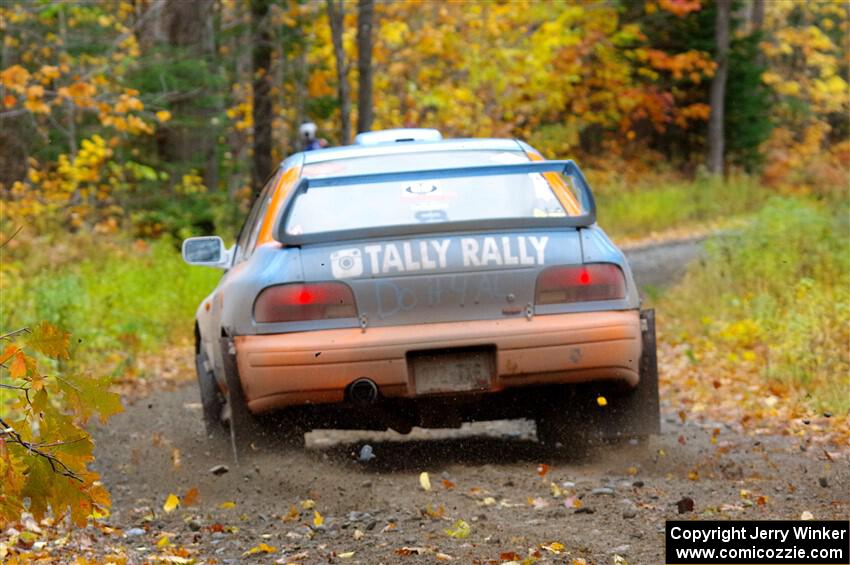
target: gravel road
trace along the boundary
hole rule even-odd
[[[662,563],[664,522],[668,519],[704,516],[752,519],[793,519],[808,511],[816,518],[846,519],[850,513],[850,474],[846,457],[810,447],[798,437],[743,436],[722,424],[677,416],[678,407],[664,404],[663,434],[640,446],[601,447],[581,455],[549,453],[535,442],[533,423],[521,421],[479,423],[456,430],[415,430],[410,434],[339,431],[310,432],[305,449],[256,453],[236,466],[227,443],[210,442],[204,435],[196,387],[191,383],[138,399],[105,427],[95,429],[97,468],[113,495],[113,512],[107,523],[118,530],[103,538],[104,551],[117,544],[126,547],[132,564],[175,553],[216,563],[431,563],[450,559],[459,563],[501,563],[537,555],[540,563],[613,563],[617,554],[632,565]],[[657,248],[630,252],[640,282],[654,285],[670,280],[699,249],[695,244],[671,245],[667,256]],[[182,496],[194,487],[198,493],[197,503],[165,513],[162,506],[170,492]],[[375,458],[363,464],[356,457],[365,444],[371,445]],[[458,532],[460,519],[469,527],[468,537],[451,537],[445,530]],[[274,552],[244,556],[245,552],[264,543]],[[427,471],[432,490],[426,491],[420,484],[421,473]],[[227,466],[227,473],[210,472],[217,464]]]

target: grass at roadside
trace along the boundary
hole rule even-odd
[[[693,181],[666,181],[655,183],[647,181],[634,185],[626,185],[622,181],[612,184],[591,181],[596,198],[600,225],[614,238],[642,238],[661,231],[697,224],[723,223],[756,210],[775,192],[749,177],[739,176],[730,178],[725,182],[716,179],[706,178]]]
[[[211,269],[191,268],[183,263],[173,242],[165,240],[148,242],[79,235],[58,236],[26,240],[16,238],[4,252],[0,288],[3,294],[0,322],[5,330],[26,326],[41,320],[48,320],[71,332],[73,339],[73,359],[83,367],[120,376],[134,376],[136,357],[192,336],[192,316],[200,301],[214,286],[221,272]]]
[[[700,410],[722,410],[757,422],[760,416],[779,416],[786,421],[826,413],[846,423],[850,406],[850,268],[848,206],[846,199],[828,206],[804,199],[773,198],[744,229],[708,241],[706,259],[693,265],[682,282],[663,297],[657,305],[663,319],[668,347],[668,380],[674,395]]]

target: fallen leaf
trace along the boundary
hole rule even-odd
[[[168,546],[171,544],[169,539],[168,536],[164,535],[157,541],[156,546],[159,548],[163,548]]]
[[[587,565],[587,561],[583,558],[578,557],[580,558],[573,558],[572,563],[572,565]]]
[[[290,556],[279,559],[274,563],[287,564],[293,563],[299,561],[306,559],[309,555],[309,551],[304,551],[297,553]]]
[[[427,472],[421,472],[419,478],[421,488],[426,491],[431,491],[431,485],[429,475]]]
[[[564,545],[558,542],[553,542],[547,545],[541,545],[541,548],[555,554],[559,554],[566,550]]]
[[[438,561],[452,561],[454,558],[446,553],[438,552],[435,555],[435,559]]]
[[[549,465],[545,464],[539,464],[537,467],[537,473],[541,478],[543,477],[548,473],[550,469]]]
[[[183,499],[183,504],[186,506],[192,506],[198,503],[199,497],[199,492],[196,487],[192,487],[184,494]]]
[[[169,494],[163,506],[163,510],[167,513],[169,513],[173,511],[179,506],[180,502],[177,496],[173,494]]]
[[[441,519],[445,514],[445,507],[441,505],[436,510],[429,503],[426,507],[423,513],[426,516],[433,519]]]
[[[814,519],[814,518],[813,514],[809,511],[803,511],[800,516],[800,520],[809,521]]]
[[[337,554],[336,557],[343,559],[347,559],[352,557],[356,554],[355,553],[354,551],[347,551],[349,552],[345,552]]]
[[[296,506],[292,505],[289,510],[289,512],[285,515],[280,518],[285,522],[290,522],[298,520],[300,516],[300,513],[296,507]]]
[[[504,562],[505,561],[519,561],[523,558],[520,555],[512,551],[504,552],[500,553],[500,561]]]
[[[182,462],[181,457],[180,450],[176,448],[172,448],[172,467],[176,470],[180,468]]]
[[[365,536],[364,532],[358,529],[355,529],[353,534],[353,538],[356,542],[360,540]]]
[[[614,565],[628,565],[628,563],[625,558],[619,555],[615,554],[613,558],[613,561]]]
[[[408,547],[406,546],[395,550],[395,553],[400,556],[420,555],[427,554],[433,552],[430,549],[422,547]]]
[[[677,509],[679,514],[682,514],[694,511],[694,500],[689,497],[684,497],[677,502]]]
[[[323,525],[324,523],[324,517],[320,514],[318,510],[314,510],[313,525],[314,527],[318,527]]]
[[[220,509],[231,509],[235,507],[236,503],[231,501],[227,501],[219,504],[218,507]]]
[[[445,529],[444,532],[449,536],[458,539],[464,539],[468,537],[471,532],[471,528],[469,524],[462,519],[458,519],[453,525],[452,529]]]
[[[681,423],[685,423],[687,418],[686,412],[683,410],[679,410],[678,414],[679,420],[680,418]]]
[[[261,543],[258,545],[253,547],[246,551],[241,555],[244,557],[259,554],[268,554],[276,552],[278,549],[265,543]]]
[[[442,483],[443,487],[447,490],[451,490],[455,488],[455,484],[448,480],[444,479],[443,478]]]
[[[315,506],[315,502],[311,499],[307,499],[300,502],[300,504],[301,508],[305,510],[313,509]]]
[[[688,474],[688,479],[692,481],[698,481],[699,479],[699,475],[697,471],[695,470],[691,470]]]

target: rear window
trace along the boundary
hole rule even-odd
[[[326,232],[412,225],[417,224],[480,221],[486,225],[487,220],[580,216],[587,213],[587,208],[577,187],[577,179],[558,173],[520,173],[487,176],[429,179],[425,173],[421,180],[394,180],[357,184],[313,187],[296,197],[284,229],[288,235],[299,236]],[[477,152],[476,158],[472,160],[472,152],[445,152],[361,158],[310,166],[337,165],[344,168],[325,173],[332,176],[426,169],[434,169],[528,162],[526,155],[506,152]],[[305,176],[312,176],[305,169]]]

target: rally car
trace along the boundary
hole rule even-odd
[[[219,237],[194,237],[183,242],[183,255],[188,264],[220,267],[226,271],[216,289],[198,306],[195,328],[197,372],[205,422],[210,434],[229,429],[238,446],[262,437],[299,442],[307,429],[328,428],[410,431],[414,427],[456,427],[467,421],[526,418],[536,421],[538,441],[554,446],[573,446],[598,437],[639,437],[658,432],[659,416],[653,311],[641,311],[637,288],[625,257],[596,224],[595,200],[581,171],[573,161],[550,161],[523,141],[504,139],[443,139],[437,130],[407,129],[359,134],[354,145],[299,153],[285,160],[260,191],[233,246],[227,249]]]

